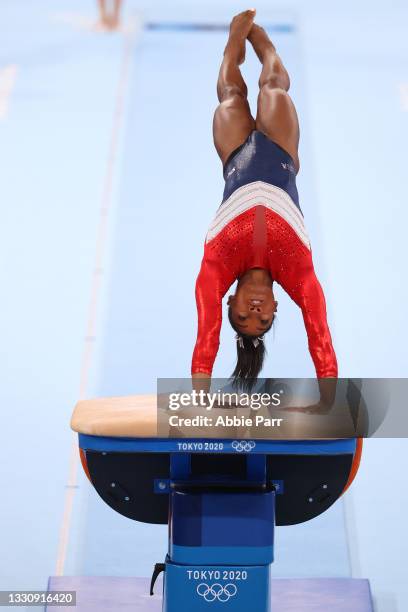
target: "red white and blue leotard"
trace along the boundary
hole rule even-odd
[[[308,344],[318,378],[337,377],[337,362],[327,321],[325,299],[320,283],[315,275],[310,244],[299,205],[295,179],[296,175],[292,159],[283,149],[260,132],[254,131],[240,148],[231,155],[224,167],[224,175],[226,182],[223,201],[207,233],[201,267],[196,284],[196,298],[198,314],[198,333],[192,361],[192,373],[205,373],[211,375],[218,348],[222,317],[222,299],[231,285],[251,268],[262,268],[269,271],[273,280],[279,283],[301,309],[308,338]]]

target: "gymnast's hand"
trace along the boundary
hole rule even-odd
[[[289,412],[295,412],[313,415],[327,415],[335,404],[337,382],[337,378],[322,378],[318,380],[320,397],[319,401],[313,404],[306,406],[292,406],[282,407],[282,410]]]
[[[192,389],[198,392],[203,390],[206,394],[210,391],[211,383],[211,375],[204,373],[199,372],[192,374]]]

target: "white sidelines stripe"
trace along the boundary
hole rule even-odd
[[[17,74],[17,65],[12,64],[0,69],[0,120],[5,119],[7,115],[9,110],[10,102],[11,95],[15,85]]]
[[[399,88],[401,107],[403,111],[408,112],[408,83],[404,82],[400,82],[402,83],[399,83]]]
[[[79,400],[87,397],[88,382],[90,370],[93,358],[95,331],[100,292],[102,281],[101,275],[108,229],[109,213],[112,206],[112,188],[117,162],[117,154],[120,132],[123,127],[123,121],[125,106],[125,98],[127,91],[134,44],[143,26],[141,19],[126,35],[124,39],[124,47],[120,69],[108,154],[107,163],[101,197],[101,205],[96,238],[96,249],[86,332],[80,372],[79,393]],[[60,576],[64,575],[72,521],[75,494],[78,488],[78,471],[79,463],[78,438],[76,434],[72,433],[70,458],[69,477],[66,487],[63,514],[59,537],[55,575]]]
[[[280,215],[294,230],[305,245],[310,249],[310,242],[305,227],[303,217],[301,213],[288,194],[282,189],[259,180],[237,189],[226,201],[219,209],[214,220],[211,224],[207,233],[206,242],[211,240],[235,218],[244,212],[257,205],[262,205]]]

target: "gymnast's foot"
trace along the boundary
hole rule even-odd
[[[106,17],[106,24],[108,28],[111,31],[120,29],[119,28],[120,24],[119,17],[116,15],[110,15]]]
[[[228,42],[224,54],[230,53],[236,56],[238,64],[242,64],[245,59],[245,50],[246,40],[253,25],[253,21],[256,13],[256,9],[250,9],[235,16],[231,21]]]
[[[256,54],[263,64],[266,53],[275,52],[275,48],[268,35],[264,29],[260,26],[256,24],[253,24],[248,34],[248,39],[252,45]]]

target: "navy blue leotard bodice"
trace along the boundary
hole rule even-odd
[[[255,181],[262,181],[283,189],[291,198],[300,210],[298,193],[296,185],[296,171],[292,157],[281,147],[260,131],[254,129],[242,145],[232,152],[225,164],[223,172],[225,181],[225,186],[223,196],[223,203],[239,188]]]

